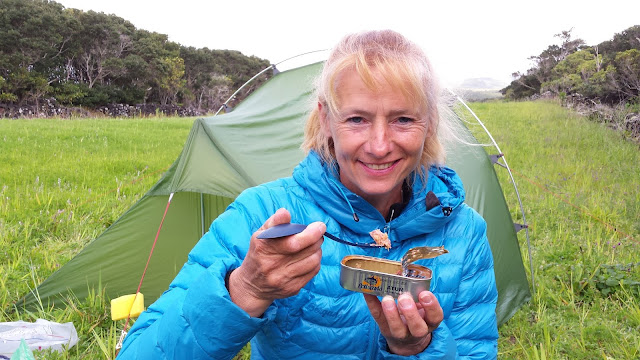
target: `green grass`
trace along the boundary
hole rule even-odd
[[[145,118],[137,119],[0,119],[0,311],[0,321],[33,320],[40,317],[61,322],[73,321],[80,338],[79,345],[60,358],[109,358],[106,353],[116,344],[109,339],[123,326],[110,321],[108,301],[102,294],[93,294],[87,299],[68,299],[69,306],[63,309],[41,309],[33,313],[8,314],[12,304],[65,263],[89,242],[101,233],[148,190],[179,155],[194,119],[180,118]],[[59,358],[54,354],[41,354],[40,358]]]
[[[500,329],[499,352],[501,359],[640,359],[640,258],[637,254],[640,240],[640,148],[602,125],[589,122],[552,103],[538,102],[510,103],[490,102],[471,105],[494,135],[514,173],[525,208],[532,248],[536,286],[532,300]],[[0,321],[31,320],[40,317],[59,322],[73,321],[80,338],[78,345],[64,353],[38,353],[37,359],[113,358],[115,342],[124,323],[110,321],[108,301],[102,293],[93,293],[86,299],[69,298],[66,307],[18,314],[6,312],[22,295],[57,269],[113,222],[151,187],[179,154],[194,119],[144,119],[0,120],[0,310]],[[496,167],[515,221],[522,221],[509,177],[504,169]],[[526,267],[529,273],[525,234],[523,230],[518,234]],[[249,359],[248,347],[236,359]],[[481,128],[472,125],[472,132],[479,134]]]
[[[525,209],[532,249],[536,290],[531,301],[500,329],[499,354],[504,359],[638,359],[640,355],[640,322],[637,317],[640,304],[640,234],[640,151],[638,145],[624,140],[621,135],[599,124],[589,122],[552,103],[542,102],[507,103],[474,103],[472,108],[488,127],[513,171]],[[522,221],[516,197],[506,170],[496,167],[515,221]],[[519,236],[525,267],[529,270],[525,231],[520,231]],[[490,142],[479,126],[470,126],[482,143]]]

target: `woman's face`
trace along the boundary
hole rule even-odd
[[[407,100],[401,92],[393,88],[374,70],[374,74],[379,84],[378,89],[372,90],[367,87],[355,70],[345,70],[337,79],[337,87],[338,113],[335,117],[319,104],[323,129],[328,137],[333,139],[336,159],[340,169],[340,180],[349,189],[369,202],[384,215],[392,204],[401,200],[401,187],[404,180],[419,164],[425,140],[428,135],[428,122],[425,115]]]

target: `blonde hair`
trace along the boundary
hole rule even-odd
[[[346,35],[332,50],[321,73],[315,83],[315,91],[317,99],[306,123],[302,149],[307,152],[313,150],[318,153],[322,160],[331,164],[336,160],[332,140],[322,131],[320,115],[317,103],[321,103],[329,115],[336,115],[338,111],[338,101],[336,91],[336,81],[345,70],[354,69],[369,88],[376,89],[379,85],[374,75],[374,70],[383,77],[386,82],[401,92],[409,102],[416,106],[420,113],[426,115],[429,129],[424,145],[420,163],[427,168],[433,165],[444,165],[446,156],[444,148],[438,137],[438,130],[440,121],[439,102],[440,89],[428,58],[418,46],[400,34],[391,30],[381,30]]]

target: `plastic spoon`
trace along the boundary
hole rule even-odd
[[[307,225],[292,223],[288,223],[286,224],[279,224],[267,229],[260,233],[257,237],[260,239],[272,239],[281,237],[290,236],[301,232],[306,229]],[[356,243],[344,240],[337,237],[329,233],[325,232],[324,236],[330,239],[343,244],[364,248],[379,247],[383,246],[375,243]]]

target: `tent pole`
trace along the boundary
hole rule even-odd
[[[201,216],[201,236],[204,236],[205,232],[204,213],[204,207],[203,194],[204,193],[200,192],[200,198]]]
[[[290,57],[279,62],[273,65],[274,67],[278,65],[282,64],[282,63],[295,58],[310,54],[320,52],[327,51],[330,49],[319,49],[321,50],[316,50],[303,53]]]
[[[276,66],[282,63],[295,58],[317,52],[327,51],[327,49],[323,49],[321,50],[316,50],[307,52],[290,57],[279,62],[275,64],[270,65],[258,73],[248,80],[233,93],[223,104],[213,116],[217,115],[225,108],[225,112],[228,107],[228,102],[232,100],[243,88],[259,76],[265,72],[271,69],[277,70]]]
[[[521,199],[516,183],[510,168],[508,164],[505,156],[503,155],[504,165],[508,172],[514,187],[519,204],[521,212],[523,219],[523,223],[525,231],[526,236],[530,267],[532,287],[532,291],[535,295],[535,289],[534,270],[531,249],[529,233],[523,205]],[[498,153],[503,154],[495,140],[484,124],[470,107],[466,103],[466,102],[451,89],[447,89],[472,115],[482,127],[491,140],[496,149],[497,149]]]
[[[233,93],[223,104],[214,115],[214,116],[219,114],[226,106],[228,107],[227,103],[233,99],[243,88],[259,76],[265,72],[275,67],[276,66],[272,64],[267,67],[258,73],[248,80]]]

